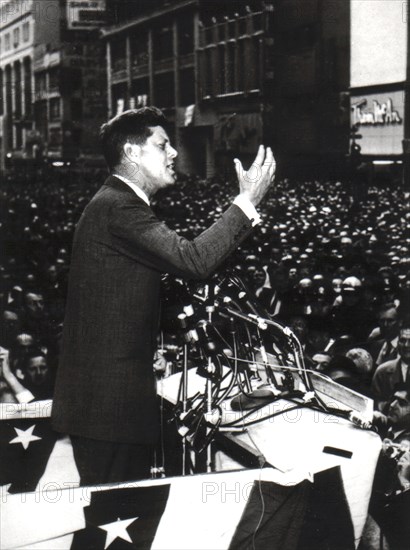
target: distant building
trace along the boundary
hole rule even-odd
[[[74,160],[82,156],[100,155],[98,136],[99,128],[106,119],[106,77],[105,50],[99,38],[99,29],[105,22],[106,1],[78,1],[66,0],[60,4],[61,14],[58,43],[54,49],[43,43],[35,47],[33,67],[35,79],[34,112],[36,129],[40,136],[45,149],[44,156],[50,159]]]
[[[275,151],[282,164],[282,172],[286,175],[305,177],[327,175],[336,177],[342,173],[349,148],[349,107],[350,47],[350,2],[341,1],[303,0],[275,0],[274,52],[275,60],[274,110]]]
[[[40,141],[34,127],[33,109],[34,87],[33,62],[35,45],[42,43],[48,43],[50,47],[56,46],[58,38],[57,28],[59,4],[59,0],[52,0],[46,3],[33,1],[14,1],[1,2],[0,9],[0,168],[4,167],[5,156],[15,154],[23,158],[33,154],[33,147]]]
[[[2,164],[7,157],[14,161],[35,159],[72,159],[84,154],[95,154],[98,150],[97,130],[106,117],[106,74],[105,51],[99,39],[99,28],[105,21],[105,0],[91,1],[55,0],[14,0],[1,3],[0,32],[0,87],[2,91],[0,103],[0,148]]]
[[[363,159],[369,163],[372,179],[391,179],[400,177],[404,163],[407,171],[404,176],[409,184],[410,178],[410,97],[409,2],[401,0],[380,1],[376,0],[351,0],[351,77],[350,88],[351,126],[356,125],[361,138],[358,142],[360,146]]]
[[[178,147],[179,155],[178,167],[182,172],[211,177],[216,172],[228,175],[232,169],[232,158],[237,155],[250,160],[261,142],[272,144],[273,24],[273,2],[218,2],[202,0],[161,1],[117,3],[117,24],[102,30],[107,49],[108,101],[109,115],[113,116],[125,109],[151,104],[162,108],[172,123],[172,138]]]

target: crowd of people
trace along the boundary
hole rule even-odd
[[[261,208],[262,220],[259,230],[253,233],[220,270],[234,267],[243,277],[267,312],[291,326],[303,345],[308,366],[349,380],[352,386],[375,398],[382,412],[386,399],[384,393],[385,377],[374,376],[377,367],[389,360],[397,359],[408,322],[410,289],[409,262],[410,237],[406,232],[410,214],[406,207],[406,192],[399,188],[369,188],[367,199],[358,205],[341,182],[290,182],[285,180],[278,183]],[[35,351],[44,353],[51,376],[57,364],[73,233],[83,209],[102,181],[104,176],[98,172],[81,177],[73,172],[60,173],[50,170],[34,174],[11,175],[1,189],[1,217],[0,236],[3,253],[0,267],[1,347],[10,351],[11,369],[23,376],[23,359]],[[200,233],[226,208],[235,192],[234,184],[216,179],[202,180],[196,177],[184,177],[178,185],[157,196],[154,203],[160,218],[182,235],[190,238]]]
[[[220,270],[234,268],[243,278],[268,314],[289,325],[301,341],[308,368],[320,371],[341,383],[375,400],[375,421],[382,436],[397,442],[409,437],[410,429],[410,297],[409,256],[410,236],[407,232],[410,216],[407,205],[408,193],[401,187],[372,187],[359,199],[340,181],[278,181],[259,210],[263,219],[260,225]],[[0,382],[0,402],[19,402],[52,397],[62,329],[73,232],[83,209],[105,178],[100,171],[84,174],[44,169],[34,173],[10,174],[0,189],[0,239],[2,254],[0,265],[0,339],[2,367]],[[160,218],[181,235],[190,238],[200,233],[226,209],[236,192],[236,183],[213,178],[208,180],[185,176],[173,187],[153,198],[154,207]]]

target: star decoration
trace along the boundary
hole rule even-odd
[[[21,443],[25,450],[29,447],[30,442],[42,439],[43,438],[33,435],[33,430],[34,432],[35,425],[33,425],[26,430],[22,430],[18,428],[13,428],[18,435],[8,443],[12,444]]]
[[[103,550],[106,550],[110,545],[117,537],[122,539],[128,542],[132,543],[132,540],[129,535],[127,531],[128,526],[139,518],[135,517],[130,519],[120,520],[118,517],[117,521],[99,526],[99,528],[105,530],[107,533],[105,545]]]

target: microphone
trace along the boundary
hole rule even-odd
[[[173,278],[167,277],[164,282],[166,290],[166,300],[173,309],[185,314],[188,318],[194,314],[194,309],[192,304],[192,300],[186,284],[183,280],[177,278]]]
[[[168,276],[162,280],[162,292],[163,294],[161,319],[162,325],[167,332],[173,332],[179,328],[179,320],[177,319],[180,314],[184,314],[186,318],[194,316],[194,310],[191,298],[187,288],[186,283],[179,279],[172,278]]]
[[[177,317],[178,321],[178,325],[182,333],[185,343],[189,344],[193,344],[199,341],[198,332],[194,329],[190,329],[188,321],[188,316],[184,313],[180,313]]]
[[[226,297],[231,299],[236,306],[240,306],[241,310],[244,306],[249,311],[255,315],[260,316],[266,316],[266,312],[255,304],[255,298],[251,296],[243,283],[239,285],[234,282],[231,279],[227,284],[220,287],[223,295]]]
[[[206,355],[211,357],[215,357],[218,354],[216,342],[212,339],[209,333],[209,327],[211,326],[209,322],[203,319],[198,321],[197,326],[197,332],[199,339],[199,341],[203,348]]]
[[[182,307],[182,312],[188,317],[194,316],[194,310],[190,293],[189,293],[185,282],[181,281],[183,280],[176,279],[177,287],[176,285],[177,293],[177,299],[178,297]]]

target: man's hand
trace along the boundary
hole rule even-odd
[[[254,206],[258,205],[270,187],[273,183],[275,178],[276,164],[271,148],[260,145],[255,159],[248,171],[245,171],[240,160],[234,159],[235,168],[238,178],[240,190],[240,194],[244,194]]]

